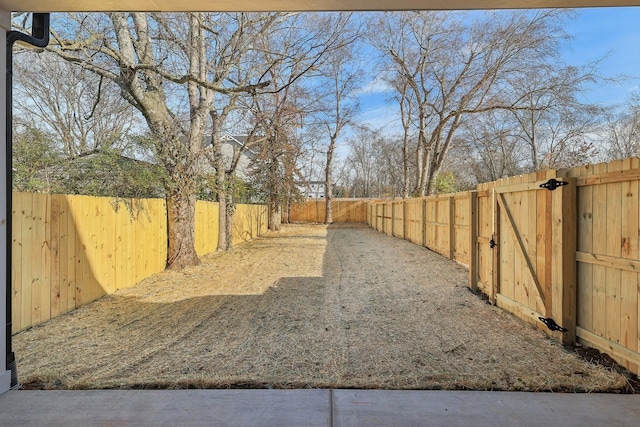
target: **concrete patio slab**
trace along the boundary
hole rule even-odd
[[[89,391],[12,391],[0,396],[0,426],[63,426],[67,427],[118,426],[268,426],[449,426],[556,426],[638,426],[640,421],[640,395],[526,393],[506,392],[343,390],[172,390],[150,391],[115,390],[93,390]]]
[[[458,426],[506,426],[510,427],[523,426],[636,426],[640,425],[640,395],[580,394],[498,392],[452,391],[405,391],[399,392],[379,390],[336,390],[333,394],[333,417],[335,426],[349,427],[360,426],[445,426],[449,427]]]
[[[168,426],[184,427],[209,426],[326,426],[331,423],[330,390],[174,390],[166,391],[92,390],[88,391],[12,391],[0,396],[0,426],[90,427],[95,426],[147,426],[151,427]]]

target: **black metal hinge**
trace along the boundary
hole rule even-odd
[[[497,245],[497,244],[493,238],[489,241],[489,245],[491,249],[495,248]]]
[[[556,323],[554,319],[550,318],[551,317],[547,318],[539,317],[540,321],[546,325],[551,331],[554,331],[567,332],[567,329],[562,327]]]
[[[569,183],[566,181],[559,181],[553,178],[550,178],[546,183],[540,184],[540,188],[545,188],[549,190],[550,191],[552,191],[561,186],[565,186]]]

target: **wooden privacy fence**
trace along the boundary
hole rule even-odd
[[[368,207],[367,218],[368,224],[377,230],[392,236],[402,238],[426,247],[442,255],[468,266],[471,258],[471,238],[472,228],[471,204],[474,194],[469,192],[431,196],[420,198],[371,202]]]
[[[216,251],[218,247],[219,227],[219,210],[218,203],[202,201],[196,201],[196,208],[195,235],[195,246],[197,254],[200,256]],[[265,205],[256,205],[238,204],[236,208],[233,219],[232,230],[232,245],[234,245],[250,240],[263,234],[268,230],[268,207]]]
[[[12,232],[12,325],[14,333],[31,327],[120,289],[127,288],[154,274],[164,270],[166,263],[167,240],[166,205],[162,199],[115,199],[98,197],[23,193],[13,193]],[[218,238],[218,207],[216,203],[197,201],[196,208],[195,245],[199,256],[216,250]],[[264,206],[237,205],[233,244],[261,235],[267,228],[267,212]]]
[[[267,232],[268,228],[268,206],[264,205],[242,205],[237,205],[233,220],[233,226],[232,245],[234,245],[250,240]]]
[[[577,306],[576,335],[582,343],[601,349],[636,374],[640,374],[640,337],[638,333],[640,326],[640,276],[639,210],[640,159],[632,158],[627,160],[587,166],[564,171],[562,175],[576,179],[577,190],[577,278]]]
[[[194,246],[199,257],[209,253],[216,251],[218,246],[219,230],[219,207],[217,203],[202,201],[196,201],[194,240]]]
[[[563,343],[572,344],[577,341],[605,352],[631,371],[640,374],[640,238],[640,159],[631,159],[564,170],[551,170],[480,184],[475,191],[399,201],[370,202],[367,213],[367,223],[376,230],[420,244],[469,267],[469,286],[488,295],[492,302],[521,318],[538,326]],[[554,324],[567,330],[563,331],[553,328]],[[553,184],[553,179],[560,184],[553,190]]]
[[[332,203],[333,222],[356,222],[365,223],[366,221],[368,199],[334,199]],[[312,200],[301,204],[291,206],[289,216],[289,220],[293,222],[324,223],[326,216],[326,200]]]

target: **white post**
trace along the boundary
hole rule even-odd
[[[0,328],[0,395],[10,389],[11,379],[11,372],[6,370],[6,330],[5,326],[6,312],[7,307],[6,302],[6,288],[12,284],[6,281],[8,269],[10,269],[10,262],[7,258],[6,250],[8,233],[7,232],[7,219],[6,215],[7,205],[7,198],[12,196],[4,191],[6,187],[6,158],[7,154],[6,149],[6,88],[6,37],[7,33],[10,29],[10,12],[0,11],[0,321],[2,325]]]

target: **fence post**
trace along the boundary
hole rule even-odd
[[[376,206],[373,202],[369,202],[369,210],[370,226],[375,229],[376,227],[375,221],[375,217],[374,213],[376,208]]]
[[[477,212],[477,191],[473,190],[468,193],[470,198],[469,203],[470,206],[469,211],[469,246],[469,287],[476,292],[477,289],[477,279],[478,275],[477,271],[478,267],[477,252],[477,239],[478,235]]]
[[[551,261],[552,279],[552,302],[551,313],[553,318],[563,327],[568,330],[561,335],[561,342],[565,345],[574,345],[576,338],[576,309],[577,301],[576,278],[577,272],[576,261],[577,239],[577,199],[576,178],[567,178],[562,179],[569,184],[552,192],[553,201],[552,206],[552,257]]]
[[[372,210],[372,219],[373,227],[376,231],[380,231],[378,229],[378,204],[377,202],[373,205]]]
[[[395,226],[395,202],[393,201],[390,202],[391,212],[391,236],[396,237]]]
[[[427,199],[423,197],[422,202],[422,246],[427,246],[427,233],[426,229],[427,225]]]
[[[448,197],[449,201],[449,258],[454,261],[455,258],[455,202],[454,197],[455,196],[451,195]]]
[[[365,219],[366,224],[370,226],[370,202],[365,202],[365,215],[366,221]]]
[[[491,291],[489,298],[493,305],[496,305],[497,298],[500,288],[500,252],[501,248],[500,239],[500,212],[496,198],[495,188],[498,182],[494,182],[491,188],[492,197],[491,201],[493,213],[492,212],[494,228],[491,239],[496,243],[492,253],[493,258],[492,281]]]
[[[403,239],[408,240],[407,236],[408,234],[408,225],[407,204],[407,200],[403,199],[402,203],[403,207]]]

